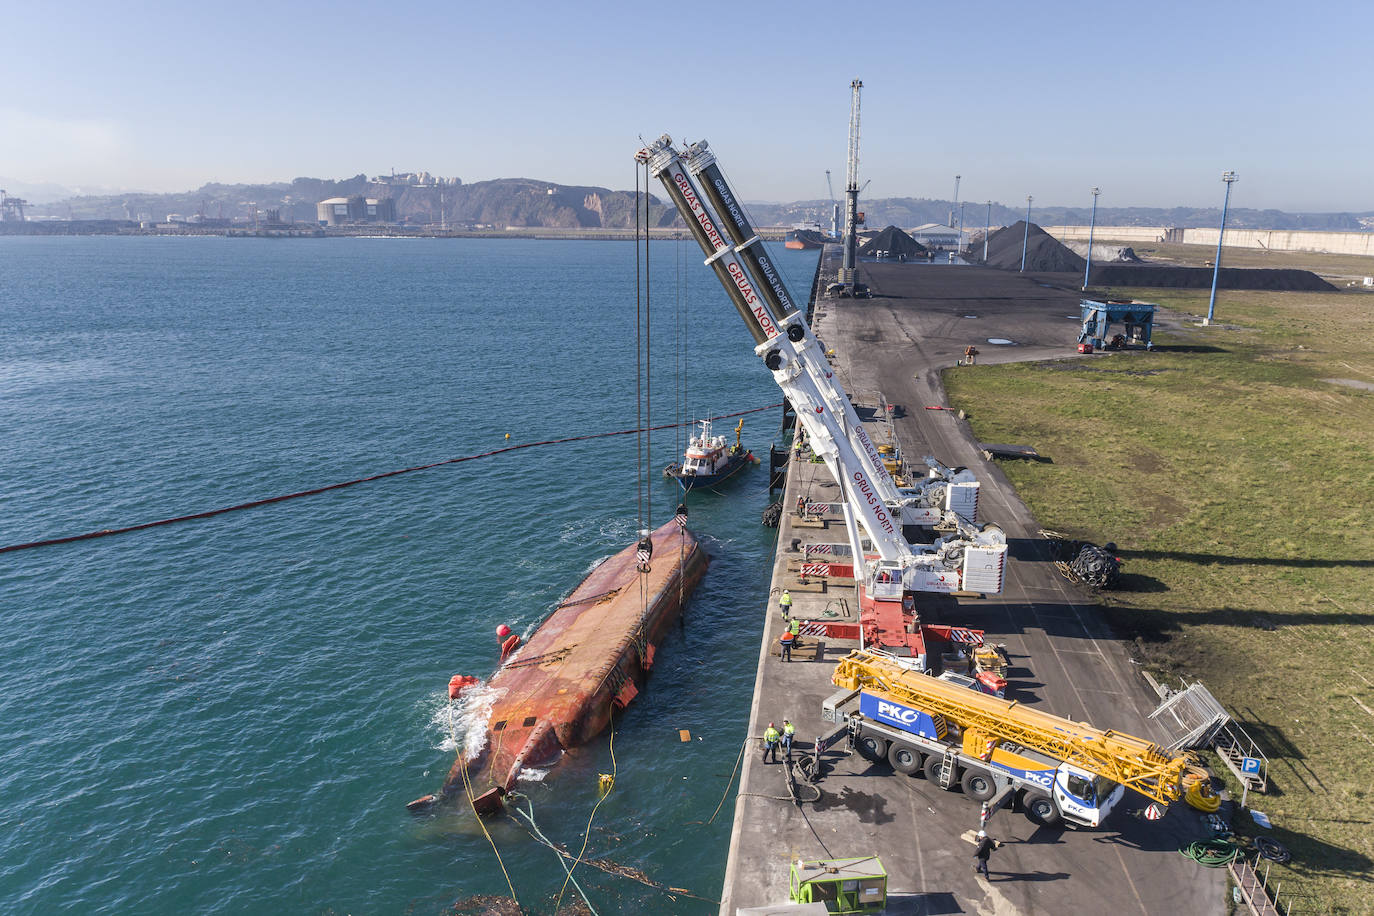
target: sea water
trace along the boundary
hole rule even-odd
[[[459,810],[413,818],[404,803],[439,788],[455,754],[446,685],[451,674],[489,675],[497,663],[497,625],[528,633],[596,562],[632,541],[642,518],[661,525],[682,497],[660,469],[680,457],[687,431],[654,433],[643,460],[634,435],[514,451],[213,518],[0,556],[0,910],[9,913],[441,913],[476,895],[515,895],[528,911],[546,913],[577,898],[557,855],[511,818],[480,825]],[[635,428],[646,386],[636,382],[636,308],[650,314],[650,423],[674,423],[771,404],[781,399],[741,322],[691,242],[653,242],[648,302],[636,300],[636,245],[603,241],[0,237],[0,546],[151,521],[519,444]],[[758,519],[768,500],[766,457],[780,411],[747,415],[743,440],[766,461],[719,491],[690,495],[690,520],[714,557],[709,573],[661,650],[647,688],[609,733],[525,789],[539,830],[552,843],[640,879],[581,865],[572,875],[598,912],[715,912],[735,799],[729,782],[745,736],[775,537]],[[796,297],[808,294],[818,254],[774,248]],[[615,773],[615,788],[596,810],[598,774]]]

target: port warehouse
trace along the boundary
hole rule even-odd
[[[1341,232],[1301,230],[1226,229],[1224,247],[1374,256],[1374,232]],[[1094,239],[1139,243],[1171,243],[1216,246],[1218,239],[1218,228],[1190,228],[1135,226],[1097,226],[1091,230]],[[1090,226],[1042,226],[1049,234],[1062,241],[1085,241],[1089,238]]]

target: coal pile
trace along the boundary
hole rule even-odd
[[[927,249],[898,227],[889,225],[863,244],[857,253],[862,257],[876,257],[879,251],[884,252],[887,258],[896,259],[903,257],[907,259],[925,256]]]
[[[994,232],[988,237],[986,266],[1009,270],[1020,270],[1022,265],[1023,239],[1025,243],[1025,271],[1052,272],[1084,271],[1086,261],[1035,224],[1030,224],[1028,235],[1026,229],[1026,223],[1022,220]]]
[[[1212,268],[1175,267],[1138,264],[1106,264],[1099,266],[1094,262],[1089,283],[1094,286],[1175,288],[1204,289],[1210,288],[1214,272]],[[1237,290],[1309,291],[1335,291],[1335,287],[1309,271],[1293,269],[1248,269],[1222,267],[1216,280],[1220,289]],[[1079,270],[1084,268],[1080,261]]]

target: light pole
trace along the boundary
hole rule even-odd
[[[1087,264],[1085,268],[1084,280],[1082,289],[1086,291],[1088,285],[1091,265],[1093,237],[1095,225],[1095,216],[1100,188],[1094,186],[1091,191],[1093,199],[1092,215],[1090,221],[1090,231],[1088,243]]]
[[[954,193],[953,206],[950,212],[950,227],[954,228],[954,210],[958,208],[959,188],[961,175],[956,174],[955,179],[955,188]]]
[[[1232,183],[1239,179],[1234,171],[1228,170],[1223,173],[1222,178],[1226,185],[1226,189],[1216,255],[1214,261],[1214,274],[1209,301],[1208,313],[1203,325],[1210,325],[1213,319],[1214,309],[1226,220]]]
[[[985,224],[985,231],[983,251],[983,261],[985,266],[988,258],[988,242],[990,230],[990,223],[991,201],[987,200],[987,214]]]
[[[1033,199],[1032,195],[1027,195],[1027,210],[1024,224],[1023,243],[1023,252],[1021,262],[1020,271],[1024,273],[1028,241],[1028,233],[1030,222],[1031,204]]]

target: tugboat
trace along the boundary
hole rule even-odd
[[[741,445],[742,418],[736,425],[736,440],[733,446],[727,446],[726,437],[711,434],[711,420],[698,421],[701,427],[700,434],[692,437],[686,450],[682,463],[671,465],[664,469],[664,476],[677,480],[684,491],[689,491],[695,487],[710,487],[718,485],[734,475],[745,466],[755,461],[753,454]]]

